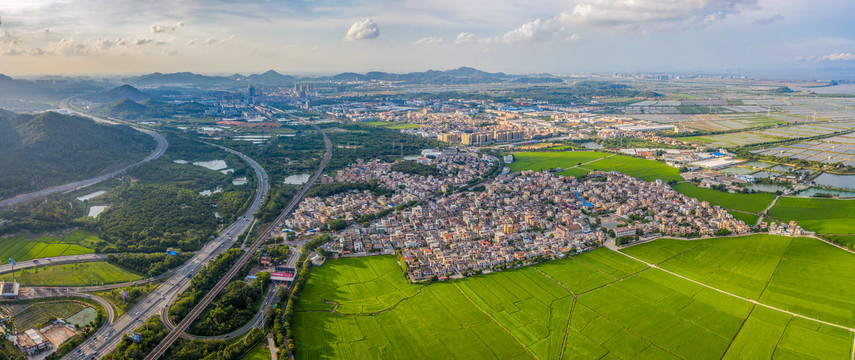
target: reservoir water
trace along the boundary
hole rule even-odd
[[[813,181],[815,184],[839,188],[851,189],[855,190],[855,175],[839,175],[824,173]]]
[[[794,195],[798,196],[811,197],[819,193],[834,195],[843,198],[851,198],[855,197],[855,191],[832,190],[812,187],[807,189],[800,191]]]

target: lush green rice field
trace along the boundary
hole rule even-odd
[[[679,174],[679,169],[667,165],[661,162],[618,155],[616,155],[585,165],[586,168],[605,171],[616,171],[648,181],[652,181],[659,179],[664,181],[671,180],[683,181],[683,179]]]
[[[770,211],[770,215],[783,221],[796,220],[804,229],[823,234],[855,234],[855,201],[847,200],[812,198],[782,197]]]
[[[571,152],[518,152],[514,153],[514,162],[509,165],[511,171],[533,170],[536,171],[547,170],[555,168],[568,168],[576,166],[580,163],[585,163],[594,160],[603,158],[610,155],[608,153],[588,151],[573,151]]]
[[[851,284],[855,283],[855,255],[810,238],[797,238],[769,235],[752,235],[739,237],[685,241],[670,239],[662,239],[624,249],[626,253],[648,262],[657,263],[659,267],[729,292],[798,314],[848,327],[855,327],[855,288]]]
[[[423,286],[407,284],[393,256],[330,260],[321,267],[313,269],[295,315],[294,328],[298,359],[359,359],[368,358],[447,359],[588,358],[599,359],[698,359],[791,358],[848,359],[852,346],[852,332],[757,305],[667,273],[605,248],[572,257],[518,269]],[[813,239],[761,236],[686,241],[663,239],[625,249],[626,253],[687,278],[770,305],[849,327],[855,326],[855,256]]]
[[[745,213],[734,211],[729,211],[730,214],[736,219],[740,220],[744,222],[748,225],[751,226],[755,225],[758,221],[759,219],[759,215]]]
[[[64,255],[75,255],[92,253],[95,251],[84,246],[90,246],[95,243],[101,241],[98,237],[88,231],[78,230],[69,234],[62,238],[49,236],[43,236],[33,240],[23,236],[14,236],[0,239],[0,259],[6,262],[10,258],[16,261],[21,261],[40,258],[54,257]]]
[[[0,276],[0,280],[10,281],[14,278],[23,285],[68,286],[88,286],[92,284],[110,284],[127,282],[139,280],[143,277],[105,262],[86,262],[82,263],[55,265],[21,270],[17,270],[13,273],[7,273]]]
[[[372,122],[365,122],[366,125],[384,127],[390,129],[398,130],[403,129],[408,129],[419,128],[419,124],[414,124],[398,122],[376,121]]]
[[[579,152],[522,152],[514,153],[515,159],[509,166],[512,171],[531,170],[539,171],[557,168],[565,169],[574,167],[581,163],[585,163],[595,160],[595,161],[581,166],[585,169],[575,168],[559,172],[560,175],[571,176],[577,176],[585,174],[588,170],[617,171],[649,181],[657,179],[667,180],[671,179],[682,180],[677,169],[660,162],[649,160],[618,155],[613,155],[601,152],[577,151]]]
[[[682,183],[671,186],[677,191],[689,197],[708,202],[713,205],[717,205],[725,208],[743,211],[753,213],[758,213],[763,211],[771,204],[775,197],[774,194],[761,193],[745,194],[728,193],[712,189],[702,188],[690,183]]]
[[[625,252],[645,261],[657,263],[662,268],[746,298],[758,299],[790,244],[792,238],[788,237],[765,235],[751,235],[751,236],[690,241],[670,240],[660,240],[624,249]],[[667,247],[674,242],[683,242],[676,247],[681,251],[677,254],[661,252],[672,256],[666,259],[649,255],[660,251],[650,249],[657,249],[659,241],[663,241],[662,247]]]
[[[255,347],[244,356],[242,360],[271,360],[271,355],[266,338],[265,340]]]

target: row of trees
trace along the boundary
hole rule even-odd
[[[181,321],[204,296],[207,292],[215,286],[219,279],[223,277],[238,259],[241,255],[240,249],[229,249],[210,262],[191,279],[191,283],[188,289],[179,296],[167,312],[173,324]]]
[[[127,311],[128,310],[139,301],[161,284],[156,283],[149,283],[145,284],[110,290],[105,292],[97,293],[97,295],[106,298],[123,311]],[[123,295],[127,291],[127,296]]]
[[[276,343],[280,348],[279,358],[287,358],[289,353],[294,354],[296,351],[296,345],[292,329],[293,320],[293,316],[296,309],[296,305],[299,300],[299,296],[307,281],[312,263],[309,261],[303,261],[299,265],[300,269],[292,285],[291,292],[285,296],[280,298],[279,306],[281,309],[284,304],[284,310],[276,313],[272,331]],[[326,234],[315,239],[320,241],[325,235],[327,239],[330,239]]]
[[[180,253],[175,256],[164,253],[120,253],[118,254],[111,254],[107,256],[106,261],[112,264],[146,274],[150,277],[153,277],[164,273],[170,269],[180,265],[189,260],[191,256],[185,253]]]
[[[256,313],[267,288],[271,282],[269,273],[260,273],[250,286],[241,277],[228,283],[224,290],[209,306],[206,313],[202,314],[190,327],[190,333],[208,336],[226,334],[238,329],[250,321]]]

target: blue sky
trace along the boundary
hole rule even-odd
[[[179,0],[3,0],[0,4],[0,72],[12,75],[130,73],[188,71],[223,74],[256,72],[272,69],[285,73],[312,74],[375,70],[399,72],[468,67],[512,73],[559,73],[630,71],[773,71],[855,66],[855,3],[848,0],[799,1],[795,0],[558,0],[527,1],[477,0],[280,1],[274,0],[223,1]]]

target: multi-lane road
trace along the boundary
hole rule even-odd
[[[273,234],[291,214],[310,188],[323,173],[330,160],[332,150],[330,140],[325,132],[313,122],[309,124],[322,134],[325,144],[325,155],[319,167],[314,174],[298,193],[294,196],[289,204],[271,224],[266,228],[249,248],[243,254],[233,266],[220,280],[175,328],[146,356],[145,360],[152,360],[160,358],[169,348],[193,322],[237,273],[249,260],[263,242]],[[300,254],[291,254],[292,258]]]
[[[146,319],[161,312],[164,307],[168,307],[175,299],[179,295],[190,286],[190,279],[202,269],[208,261],[232,246],[240,234],[247,230],[252,224],[254,216],[259,209],[269,190],[269,186],[267,174],[259,164],[243,154],[227,148],[223,149],[237,155],[252,166],[258,180],[254,197],[251,204],[244,214],[236,221],[223,230],[218,237],[208,243],[187,262],[175,270],[172,276],[124,315],[118,318],[115,323],[105,325],[86,341],[79,346],[80,352],[75,351],[67,355],[64,359],[88,359],[92,357],[98,358],[114,349],[125,335],[141,326]]]
[[[167,140],[160,134],[156,132],[142,128],[134,127],[134,129],[147,134],[155,139],[157,145],[154,151],[141,161],[128,165],[124,167],[96,177],[56,186],[33,192],[19,195],[6,199],[0,200],[0,207],[9,206],[32,200],[53,194],[68,192],[89,186],[113,177],[123,172],[129,168],[158,158],[164,154],[168,146]],[[70,100],[66,99],[62,101],[61,106],[66,110],[81,116],[92,118],[96,121],[113,124],[117,124],[117,122],[83,113],[69,105]]]

